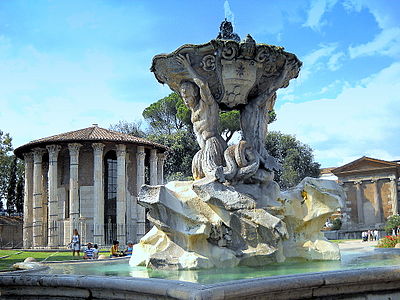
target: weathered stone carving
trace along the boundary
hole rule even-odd
[[[155,56],[153,60],[152,70],[159,81],[168,84],[170,88],[180,94],[192,113],[191,118],[200,150],[193,159],[192,166],[194,182],[171,182],[164,186],[142,186],[138,202],[150,210],[147,217],[154,225],[153,229],[145,235],[133,250],[135,254],[130,261],[130,265],[143,265],[154,268],[191,269],[216,267],[231,267],[239,265],[258,266],[273,262],[282,262],[288,257],[312,259],[339,259],[339,250],[335,245],[328,242],[320,232],[326,218],[342,206],[343,190],[335,183],[306,177],[296,188],[282,193],[274,179],[274,170],[280,169],[275,157],[270,156],[264,146],[267,131],[268,111],[272,110],[276,100],[276,89],[288,86],[290,79],[297,77],[301,64],[295,55],[285,52],[279,47],[256,43],[250,35],[242,43],[234,33],[230,23],[225,20],[217,39],[202,45],[184,45],[171,54]],[[242,139],[238,144],[228,147],[218,132],[220,110],[239,109]]]
[[[153,228],[133,249],[135,254],[130,261],[130,265],[143,265],[154,268],[179,269],[191,269],[217,267],[231,267],[239,265],[257,266],[273,262],[283,262],[286,258],[319,259],[340,259],[338,246],[328,242],[320,231],[327,217],[341,207],[344,194],[336,182],[306,177],[299,185],[288,191],[277,195],[272,188],[265,190],[266,197],[275,201],[265,201],[261,206],[248,191],[259,191],[257,187],[238,188],[205,179],[193,182],[171,182],[164,186],[142,186],[139,203],[149,209],[148,219],[154,224]]]
[[[198,143],[201,149],[196,154],[193,159],[192,168],[193,178],[198,179],[208,176],[216,178],[223,181],[223,174],[222,169],[223,163],[223,153],[226,148],[226,144],[218,132],[219,118],[219,108],[217,103],[211,93],[207,82],[192,68],[189,56],[178,55],[177,60],[186,69],[194,83],[190,81],[185,81],[181,83],[180,93],[185,103],[192,113],[191,119]]]
[[[217,39],[221,39],[232,40],[239,42],[240,40],[240,36],[233,32],[233,28],[232,23],[226,20],[226,19],[221,23],[220,27],[220,31],[217,37]]]
[[[222,182],[227,181],[231,183],[267,181],[271,177],[270,173],[280,168],[275,159],[268,154],[264,146],[268,120],[268,111],[273,109],[276,97],[275,93],[277,89],[288,86],[289,80],[298,76],[301,64],[295,55],[284,51],[279,47],[256,43],[249,34],[244,42],[239,42],[239,38],[232,35],[234,30],[228,21],[224,21],[217,39],[202,45],[185,45],[170,54],[157,55],[153,59],[152,70],[159,82],[168,84],[170,88],[180,94],[192,112],[192,120],[201,150],[195,157],[193,161],[193,174],[195,179],[211,176]],[[221,109],[226,110],[236,109],[240,111],[240,122],[242,133],[242,142],[231,149],[223,156],[226,146],[218,132],[218,114]],[[225,176],[222,175],[221,167],[225,167]]]

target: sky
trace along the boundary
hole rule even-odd
[[[249,32],[257,42],[283,46],[286,51],[296,54],[303,64],[299,77],[291,81],[289,87],[279,91],[275,108],[278,118],[268,129],[293,135],[313,148],[315,159],[324,167],[339,166],[363,156],[386,160],[400,160],[400,0],[345,0],[251,1],[247,0],[165,1],[92,0],[88,1],[58,0],[0,0],[0,130],[11,134],[14,148],[35,139],[91,126],[94,122],[105,128],[121,120],[138,121],[144,108],[171,93],[169,88],[158,83],[149,70],[153,55],[172,52],[181,45],[206,43],[217,36],[221,21],[226,17],[234,22],[235,30],[243,39]]]

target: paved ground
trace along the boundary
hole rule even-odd
[[[360,240],[351,240],[349,241],[345,241],[338,244],[340,249],[353,249],[366,248],[375,247],[376,246],[378,242],[376,241],[370,241],[364,242]]]

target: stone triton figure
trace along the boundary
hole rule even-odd
[[[219,106],[212,95],[207,82],[192,68],[189,55],[187,53],[186,56],[178,55],[176,59],[188,72],[194,82],[186,81],[181,83],[180,93],[187,107],[192,111],[191,120],[193,124],[193,128],[199,145],[201,149],[195,155],[192,162],[192,172],[195,180],[208,176],[214,177],[220,181],[224,181],[223,174],[223,154],[227,146],[225,142],[218,132],[219,122]]]
[[[155,226],[134,246],[130,266],[142,265],[150,268],[175,269],[227,268],[237,266],[260,266],[283,261],[287,258],[300,259],[340,259],[339,247],[325,239],[320,229],[330,215],[343,205],[343,190],[336,182],[320,179],[306,178],[296,187],[282,193],[277,183],[273,181],[274,171],[278,166],[276,159],[271,156],[265,147],[268,119],[267,112],[273,109],[277,89],[287,87],[290,79],[298,77],[301,63],[295,55],[284,51],[282,47],[258,43],[249,35],[242,41],[232,35],[233,31],[232,24],[225,20],[221,26],[221,31],[217,38],[207,43],[198,45],[187,44],[168,54],[160,54],[154,57],[151,69],[160,83],[166,83],[171,89],[180,94],[192,113],[191,118],[196,136],[201,149],[195,156],[192,163],[194,181],[172,181],[165,185],[151,186],[143,185],[137,202],[148,209],[147,219]],[[242,139],[237,144],[227,147],[218,130],[220,110],[239,110]]]
[[[233,34],[233,27],[231,23],[225,20],[221,25],[218,37],[205,44],[197,45],[186,44],[180,47],[175,51],[169,54],[161,54],[154,57],[151,69],[160,83],[166,83],[173,90],[181,95],[192,112],[192,120],[196,137],[201,149],[194,158],[192,164],[193,178],[197,180],[206,177],[233,185],[244,183],[253,183],[257,184],[273,180],[273,171],[280,168],[276,159],[269,155],[265,146],[268,118],[267,111],[272,110],[275,102],[277,90],[288,86],[290,80],[297,77],[300,69],[301,63],[294,54],[286,52],[282,47],[258,43],[248,34],[244,41],[239,41],[239,37]],[[242,139],[238,144],[227,148],[225,143],[218,131],[219,117],[219,110],[239,110]]]

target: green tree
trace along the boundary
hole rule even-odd
[[[11,151],[13,150],[12,145],[12,139],[9,134],[4,132],[0,130],[0,208],[4,207],[2,201],[6,199],[8,182],[9,173],[9,169],[11,165],[12,159],[12,155]]]
[[[392,234],[392,230],[400,226],[400,216],[398,215],[391,215],[393,216],[389,216],[384,227],[385,231],[389,234]]]
[[[221,112],[220,115],[220,126],[219,130],[222,136],[228,144],[234,133],[240,131],[240,114],[238,110],[233,110],[231,111],[225,112]]]
[[[313,152],[309,146],[298,141],[293,135],[289,135],[278,132],[268,132],[266,139],[266,149],[268,150],[269,154],[277,158],[282,165],[282,170],[275,173],[275,181],[279,184],[282,189],[286,189],[295,186],[304,178],[308,176],[313,177],[318,177],[319,175],[320,164],[314,161]]]
[[[141,137],[142,138],[146,136],[146,134],[141,128],[141,121],[131,122],[123,121],[119,121],[118,123],[110,125],[109,129],[112,130],[123,133],[132,135],[137,137]]]
[[[165,177],[167,181],[174,180],[182,180],[187,179],[192,176],[191,167],[192,163],[192,159],[199,149],[199,147],[197,143],[194,134],[190,131],[186,131],[182,130],[171,134],[151,135],[146,138],[153,141],[167,146],[171,149],[168,153],[168,156],[164,166],[165,173]]]
[[[24,178],[23,176],[19,176],[17,183],[16,190],[15,206],[17,214],[18,213],[23,213],[24,195]]]
[[[7,192],[6,199],[7,211],[9,215],[15,212],[16,196],[17,175],[17,157],[14,157],[14,158],[9,169]]]
[[[185,104],[184,103],[177,93],[171,93],[171,94],[163,98],[152,104],[144,110],[142,114],[144,118],[149,124],[153,130],[154,134],[170,134],[184,128],[185,122],[181,119],[183,111],[179,107]],[[178,111],[181,113],[178,116]]]

